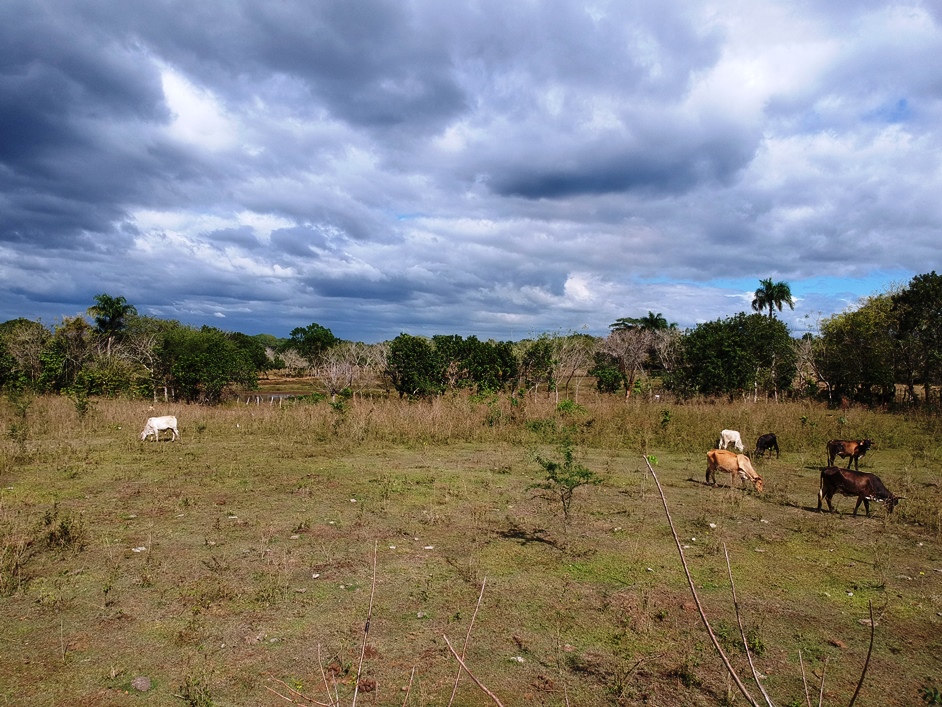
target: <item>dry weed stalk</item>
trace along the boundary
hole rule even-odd
[[[362,668],[368,642],[375,592],[376,580],[377,552],[378,541],[374,541],[372,577],[371,588],[367,617],[364,627],[363,636],[360,655],[355,678],[355,685],[352,703],[352,707],[356,707],[356,704],[359,691],[362,672]]]
[[[709,623],[697,592],[685,558],[682,545],[673,523],[664,493],[656,473],[647,457],[642,457],[656,484],[681,561],[688,584],[702,622],[714,646],[729,674],[742,694],[752,707],[759,707],[758,703],[749,692],[723,650]],[[735,611],[743,642],[743,646],[755,681],[768,706],[775,707],[762,685],[752,660],[742,623],[728,555],[724,544],[726,559]],[[853,707],[864,681],[868,669],[873,647],[875,626],[871,601],[869,605],[870,619],[870,645],[857,687],[847,707]],[[827,660],[822,671],[818,707],[823,706],[824,688],[824,677]],[[806,699],[810,707],[810,699],[808,692],[800,651],[799,658],[802,671],[802,679],[805,687]]]
[[[467,649],[469,644],[471,632],[478,612],[482,602],[486,581],[486,575],[483,580],[478,600],[467,631],[461,654],[461,660],[465,657]],[[460,665],[456,673],[452,694],[447,706],[449,707],[453,704],[458,688],[461,671]]]
[[[409,697],[414,680],[415,672],[416,670],[414,665],[411,670],[409,682],[405,690],[405,694],[403,700],[402,707],[405,707]]]
[[[478,687],[494,701],[499,707],[503,707],[503,705],[499,699],[472,673],[465,663],[452,646],[447,636],[443,634],[443,637],[449,649],[461,667]]]

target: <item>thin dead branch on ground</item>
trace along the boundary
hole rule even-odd
[[[769,707],[774,707],[772,702],[762,684],[755,666],[749,646],[739,609],[738,601],[729,558],[727,547],[724,541],[723,547],[730,583],[732,599],[742,642],[749,665],[754,679],[768,706]]]
[[[691,593],[697,608],[702,622],[717,652],[738,689],[752,707],[760,707],[756,701],[749,692],[723,650],[707,618],[688,567],[680,540],[673,523],[664,493],[657,476],[647,457],[643,458],[655,481],[681,561]]]
[[[269,675],[270,678],[284,687],[292,696],[287,696],[266,685],[266,689],[286,701],[293,704],[312,705],[319,707],[334,707],[334,702],[324,703],[317,700],[302,693],[290,685],[276,677]]]
[[[454,649],[447,636],[443,634],[443,637],[449,649],[461,667],[478,687],[494,701],[499,707],[503,707],[502,703],[470,670],[462,659]]]
[[[410,676],[409,682],[405,690],[405,693],[402,705],[402,707],[405,707],[410,695],[415,675],[415,666],[413,666],[411,671]]]
[[[481,588],[475,609],[470,621],[461,653],[461,658],[464,659],[469,644],[471,632],[477,615],[482,602],[486,581],[486,575],[482,582]],[[453,703],[458,690],[459,680],[461,673],[460,665],[455,676],[453,690],[448,705],[450,707]]]

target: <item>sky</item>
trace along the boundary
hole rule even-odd
[[[279,338],[315,321],[345,339],[376,343],[404,333],[518,340],[545,332],[605,335],[614,320],[655,312],[684,328],[747,311],[761,279],[787,282],[797,301],[780,315],[794,333],[942,266],[942,5],[930,1],[614,0],[517,0],[229,0],[128,2],[124,0],[4,0],[0,5],[0,321],[26,316],[52,326],[91,307],[96,293],[124,297],[143,315]]]

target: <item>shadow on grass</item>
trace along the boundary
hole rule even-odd
[[[526,545],[532,543],[540,543],[548,545],[557,549],[561,549],[556,541],[543,536],[547,531],[544,529],[527,530],[514,523],[507,529],[498,532],[498,535],[506,539],[512,539],[517,541],[522,545]]]

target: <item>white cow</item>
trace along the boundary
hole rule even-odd
[[[744,452],[744,446],[739,432],[734,430],[725,429],[721,431],[718,446],[721,449],[726,449],[729,444],[734,444],[735,448],[741,453]]]
[[[144,428],[140,435],[141,441],[144,441],[149,435],[154,434],[155,441],[159,441],[159,432],[165,430],[170,430],[172,434],[172,441],[176,440],[179,436],[177,425],[177,418],[174,416],[148,417]]]

